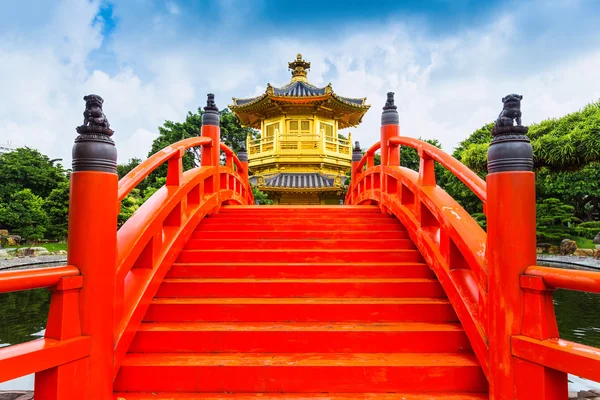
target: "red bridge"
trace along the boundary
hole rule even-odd
[[[235,154],[220,142],[218,114],[209,104],[203,117],[202,136],[182,141],[163,149],[118,181],[116,173],[116,152],[108,128],[80,127],[74,150],[69,227],[68,266],[0,273],[0,293],[50,287],[53,291],[45,338],[0,349],[0,382],[35,373],[35,400],[95,399],[156,400],[177,399],[383,399],[388,400],[567,399],[567,372],[600,382],[600,350],[559,339],[551,293],[558,288],[600,293],[600,274],[535,266],[535,181],[530,144],[518,129],[500,132],[490,147],[489,175],[486,182],[446,153],[422,141],[400,136],[396,108],[388,101],[382,116],[381,140],[363,154],[359,147],[354,150],[352,177],[345,206],[283,207],[255,206],[248,180],[247,154]],[[487,217],[487,234],[435,181],[434,162],[445,166],[482,200]],[[117,216],[120,202],[133,188],[162,164],[167,164],[166,183],[117,231]],[[419,172],[400,167],[400,146],[415,148],[420,156]],[[184,172],[182,156],[192,147],[201,148],[202,166]],[[374,166],[374,154],[381,150],[381,166]]]

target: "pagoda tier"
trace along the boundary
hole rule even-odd
[[[297,59],[289,63],[292,74],[291,81],[282,87],[273,87],[269,83],[263,95],[246,99],[234,98],[230,108],[244,126],[261,130],[260,138],[247,141],[249,161],[250,181],[260,189],[268,193],[270,198],[281,204],[338,204],[344,192],[343,182],[351,166],[351,134],[344,135],[338,130],[358,125],[370,106],[366,104],[366,98],[346,98],[334,93],[331,84],[320,88],[307,81],[307,71],[311,64],[303,60],[299,53]]]
[[[262,95],[252,98],[233,98],[233,104],[229,107],[238,117],[242,124],[257,129],[261,129],[261,120],[286,113],[293,114],[315,113],[320,117],[338,121],[338,128],[342,129],[357,126],[370,106],[366,104],[366,98],[350,98],[337,95],[333,90],[331,84],[321,88],[309,83],[306,77],[306,69],[310,67],[310,63],[303,61],[300,53],[296,61],[290,64],[292,71],[292,80],[287,84],[279,88],[267,84],[267,88]]]

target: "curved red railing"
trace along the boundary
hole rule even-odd
[[[493,240],[459,204],[437,185],[434,167],[436,161],[463,182],[483,203],[485,211],[489,200],[488,186],[479,176],[448,154],[432,145],[414,138],[392,136],[368,149],[359,161],[353,162],[351,183],[346,197],[347,205],[378,204],[384,212],[395,215],[403,224],[425,259],[440,281],[462,324],[485,374],[490,382],[490,393],[500,393],[508,399],[537,398],[550,400],[566,397],[567,385],[566,372],[600,382],[600,349],[560,339],[551,295],[554,288],[600,293],[600,273],[533,266],[523,269],[519,279],[506,281],[508,275],[491,277],[487,260],[496,259],[489,251],[501,252],[515,251],[499,247],[499,232],[497,228]],[[514,318],[523,318],[517,333],[506,337],[510,344],[508,350],[514,370],[514,381],[507,387],[498,385],[507,366],[492,369],[489,355],[495,352],[495,361],[502,357],[497,354],[506,350],[497,341],[502,341],[505,320],[511,323]],[[400,167],[399,146],[411,147],[417,151],[420,158],[419,172]],[[491,304],[489,300],[491,290],[498,292],[508,291],[504,284],[510,284],[520,288],[520,297],[501,304]],[[511,206],[495,201],[494,224],[513,224],[520,216],[511,214]],[[373,162],[375,152],[380,149],[387,154],[387,165],[375,166]],[[519,181],[508,172],[507,189],[515,191],[529,178]],[[492,311],[504,313],[502,321],[492,320]],[[497,186],[495,194],[517,198],[515,192],[501,193]],[[524,194],[523,202],[535,200]],[[534,237],[525,246],[536,242]],[[382,127],[382,138],[387,134]]]
[[[524,293],[523,302],[524,315],[521,335],[516,335],[511,338],[512,355],[517,359],[517,376],[526,375],[531,371],[531,365],[540,365],[545,367],[545,375],[551,380],[545,389],[552,393],[566,390],[566,373],[570,373],[593,381],[600,382],[600,349],[559,338],[553,303],[552,292],[556,289],[580,291],[594,293],[600,293],[600,272],[553,268],[540,266],[529,266],[521,277],[520,285]],[[521,397],[532,392],[526,390],[531,386],[525,381],[519,386]]]
[[[388,143],[392,146],[407,146],[417,150],[418,154],[421,159],[432,159],[436,161],[460,180],[485,204],[487,200],[486,183],[474,172],[450,155],[444,152],[438,148],[426,142],[417,139],[397,136],[390,139]]]
[[[202,218],[218,210],[221,204],[253,204],[252,192],[247,179],[247,166],[242,163],[229,147],[221,143],[219,147],[225,154],[225,166],[203,166],[183,172],[181,159],[187,149],[197,146],[212,147],[212,140],[204,137],[183,140],[168,147],[139,165],[119,182],[119,200],[123,199],[132,188],[162,164],[168,162],[166,185],[160,189],[138,209],[134,215],[117,232],[118,255],[117,264],[115,347],[115,375],[121,363],[149,305],[165,275],[193,231]]]
[[[474,219],[453,199],[435,184],[434,163],[421,162],[420,172],[393,165],[368,167],[363,171],[364,166],[370,164],[369,160],[382,145],[378,143],[370,148],[353,168],[353,178],[346,199],[346,204],[380,204],[388,212],[395,215],[406,227],[412,239],[436,274],[453,305],[462,323],[485,373],[488,369],[487,340],[485,325],[487,288],[486,234]],[[420,140],[403,137],[394,137],[389,140],[390,151],[397,150],[399,145],[415,148],[422,159],[436,160],[454,174],[485,201],[485,182],[465,166],[443,151]]]
[[[218,126],[203,126],[203,136],[186,139],[168,146],[140,164],[113,186],[116,175],[91,171],[77,172],[72,175],[69,231],[101,235],[95,241],[69,239],[69,257],[81,261],[81,270],[73,265],[22,271],[0,272],[0,293],[51,287],[53,292],[45,338],[0,349],[0,382],[36,372],[35,387],[36,399],[83,398],[92,391],[100,397],[113,392],[105,373],[115,375],[148,306],[163,278],[201,219],[219,209],[222,204],[253,204],[254,200],[248,178],[247,162],[242,162],[229,147],[220,142]],[[115,232],[114,227],[120,202],[143,180],[164,163],[168,165],[165,185],[157,191]],[[202,147],[202,166],[184,172],[182,159],[187,149]],[[87,255],[88,250],[106,243],[116,243],[116,258],[106,257],[98,261]],[[114,315],[114,321],[100,320],[101,328],[89,324],[103,317],[95,313]],[[114,344],[114,354],[101,355],[107,341]],[[117,200],[111,208],[101,197]],[[87,296],[79,296],[85,280]],[[225,165],[220,164],[219,152],[224,153]],[[115,298],[104,298],[114,288]],[[89,332],[98,332],[82,336],[83,326]],[[96,393],[99,387],[104,394]],[[86,281],[85,271],[90,271]]]
[[[0,293],[47,288],[53,290],[44,338],[6,347],[0,349],[0,382],[7,381],[36,372],[35,386],[42,391],[49,391],[50,387],[55,387],[57,382],[56,378],[59,368],[81,368],[88,359],[90,354],[91,339],[87,336],[82,336],[81,332],[79,314],[79,291],[83,284],[83,280],[78,269],[73,266],[58,266],[31,270],[9,271],[0,272]]]
[[[210,145],[212,141],[209,137],[195,137],[182,140],[167,147],[159,151],[141,163],[124,177],[119,182],[118,201],[122,201],[131,191],[134,188],[144,179],[157,168],[170,160],[176,161],[183,156],[183,151],[190,148]]]

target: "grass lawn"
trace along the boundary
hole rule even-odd
[[[595,248],[595,244],[594,244],[592,239],[582,238],[584,237],[577,237],[575,236],[570,239],[577,241],[577,246],[578,248],[587,249],[593,249]]]
[[[16,246],[6,247],[9,248],[17,248],[36,247],[43,247],[47,249],[48,251],[53,252],[60,250],[67,250],[67,243],[40,243],[35,245],[31,245],[27,244],[27,245]]]

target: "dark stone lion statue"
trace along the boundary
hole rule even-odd
[[[497,128],[506,127],[510,127],[514,126],[515,121],[517,126],[522,126],[521,121],[521,117],[522,115],[520,107],[523,96],[516,94],[510,94],[502,98],[503,105],[503,109],[496,121],[495,125]]]
[[[92,94],[83,97],[86,102],[86,108],[83,114],[84,116],[84,121],[83,126],[92,126],[110,129],[110,125],[104,113],[103,114],[102,106],[104,101],[101,97],[97,95]]]

